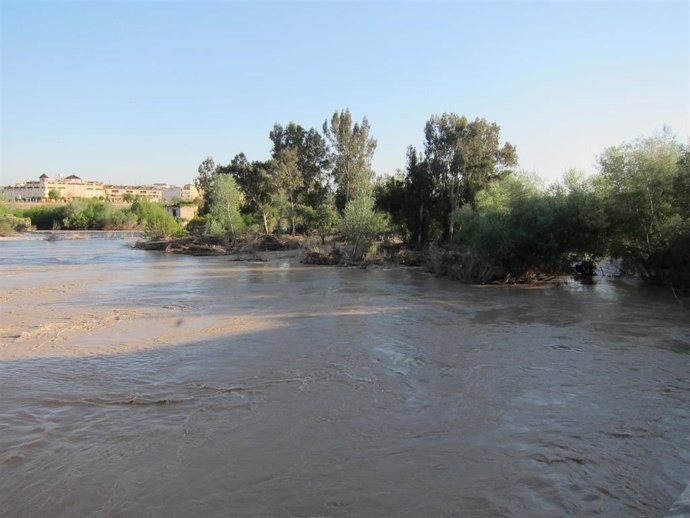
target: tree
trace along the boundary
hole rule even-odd
[[[408,240],[419,249],[426,243],[431,240],[431,228],[432,218],[440,208],[437,195],[435,191],[433,178],[430,173],[428,165],[423,156],[419,155],[414,147],[409,146],[407,152],[407,165],[405,173],[405,224],[408,230]]]
[[[235,180],[231,175],[219,175],[212,181],[213,189],[211,197],[213,201],[210,210],[210,220],[209,227],[212,233],[223,233],[228,234],[234,239],[242,223],[240,212],[242,197]]]
[[[217,167],[212,157],[208,156],[198,167],[198,175],[195,180],[195,185],[201,192],[204,199],[204,204],[202,207],[202,213],[206,213],[209,211],[212,204],[212,195],[214,182],[217,177],[215,174],[217,170]]]
[[[491,182],[507,174],[517,163],[517,155],[514,147],[509,142],[499,147],[500,126],[478,118],[471,122],[465,118],[449,112],[439,116],[433,115],[425,125],[425,145],[426,163],[440,193],[447,226],[447,238],[452,241],[456,220],[456,212],[464,202],[473,205],[477,193]]]
[[[323,137],[313,128],[307,131],[300,125],[291,122],[285,127],[276,123],[269,135],[273,143],[272,158],[277,160],[284,151],[293,149],[297,151],[297,165],[299,172],[303,179],[302,184],[296,191],[296,202],[315,208],[323,203],[329,191],[328,183],[325,173],[329,165],[327,145]]]
[[[289,218],[291,229],[291,234],[295,236],[295,223],[297,190],[304,185],[303,179],[298,168],[298,149],[294,147],[284,149],[279,152],[275,161],[275,179],[278,189],[284,193],[287,199],[289,206]]]
[[[673,181],[673,190],[675,199],[674,204],[678,209],[681,216],[685,219],[690,219],[690,143],[689,143],[681,149],[680,155],[677,166],[677,172]]]
[[[328,120],[323,123],[323,131],[331,146],[331,160],[333,177],[337,186],[336,199],[336,206],[342,210],[348,202],[354,199],[371,193],[373,174],[371,163],[377,144],[376,140],[369,136],[370,128],[368,120],[365,116],[361,123],[353,123],[349,108],[339,112],[334,112],[329,125]]]
[[[386,216],[375,211],[373,197],[364,195],[355,198],[348,202],[345,208],[341,222],[341,231],[346,240],[353,246],[353,250],[352,255],[354,260],[359,260],[366,251],[373,238],[387,231],[388,227],[388,222]]]
[[[391,224],[402,236],[405,241],[408,241],[407,237],[406,214],[407,209],[406,204],[405,177],[403,171],[397,170],[396,175],[377,179],[374,188],[375,209],[379,211],[388,214],[391,220]]]
[[[683,165],[682,149],[667,130],[659,136],[641,139],[606,149],[599,159],[600,175],[599,186],[606,200],[606,213],[609,221],[610,249],[612,255],[623,258],[628,267],[639,272],[647,281],[664,282],[665,270],[676,268],[668,263],[669,246],[688,230],[688,223],[682,215],[688,202],[677,197],[676,189],[681,188],[678,178]]]
[[[261,214],[265,234],[269,234],[269,219],[272,212],[274,199],[276,192],[276,184],[274,180],[274,162],[265,162],[255,161],[250,163],[244,154],[240,153],[234,157],[230,164],[218,169],[219,174],[231,174],[234,178],[246,197],[250,210]]]
[[[56,201],[60,199],[61,197],[59,190],[53,188],[49,190],[48,194],[48,198],[51,200]]]
[[[160,205],[152,202],[142,197],[138,197],[131,206],[130,211],[137,216],[139,223],[144,227],[147,234],[152,238],[167,238],[184,234],[184,230],[173,216],[169,213]]]
[[[320,237],[324,246],[326,241],[326,236],[333,232],[337,228],[340,223],[340,217],[334,203],[333,195],[329,193],[324,202],[314,209],[304,205],[302,209],[309,228],[317,233]]]

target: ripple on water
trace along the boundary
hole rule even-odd
[[[30,242],[0,246],[0,286],[11,304],[16,335],[35,326],[34,334],[20,342],[40,345],[56,336],[57,324],[76,325],[89,315],[101,325],[87,341],[87,326],[33,355],[0,360],[0,506],[3,516],[210,516],[231,513],[241,516],[654,516],[663,514],[681,491],[690,466],[686,445],[690,427],[690,383],[687,360],[690,331],[687,315],[670,296],[654,295],[652,305],[644,292],[604,283],[584,289],[507,290],[470,287],[403,270],[375,271],[246,266],[214,258],[173,257],[136,251],[114,242]],[[52,284],[58,291],[36,291]],[[40,358],[48,350],[55,358]]]

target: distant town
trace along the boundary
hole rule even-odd
[[[73,174],[68,176],[58,175],[53,179],[46,174],[42,174],[37,180],[28,180],[9,186],[3,186],[1,194],[8,201],[36,202],[67,201],[93,198],[106,200],[115,203],[120,203],[132,201],[138,197],[145,198],[153,202],[164,203],[169,203],[177,201],[186,202],[192,202],[200,198],[201,194],[194,184],[187,184],[179,186],[157,183],[150,185],[125,185],[107,184],[99,181],[87,180]]]

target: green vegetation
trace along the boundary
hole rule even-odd
[[[17,211],[16,215],[30,219],[32,225],[41,230],[49,230],[62,228],[63,220],[67,217],[68,205],[60,205],[47,204],[43,205],[37,205],[30,208]]]
[[[471,120],[453,113],[431,116],[424,126],[424,151],[408,148],[406,169],[392,176],[376,178],[370,165],[377,144],[366,116],[356,122],[348,110],[335,111],[323,124],[321,131],[294,123],[275,124],[269,134],[272,146],[270,159],[252,162],[241,152],[226,165],[216,164],[210,156],[199,166],[196,184],[204,193],[203,207],[187,228],[194,237],[210,236],[209,243],[230,243],[245,238],[247,248],[253,242],[268,243],[278,233],[319,237],[322,245],[312,252],[315,261],[330,265],[343,259],[350,264],[394,256],[404,243],[404,256],[417,264],[423,256],[433,271],[470,282],[487,282],[568,273],[593,274],[602,258],[619,259],[625,271],[650,283],[690,289],[690,145],[681,145],[668,132],[608,148],[598,157],[599,172],[591,177],[571,169],[558,184],[547,185],[517,169],[517,150],[511,143],[501,143],[499,126],[482,118]],[[0,206],[0,233],[7,234],[25,227],[28,220],[39,229],[144,229],[151,238],[171,238],[187,233],[163,207],[138,197],[125,196],[132,206],[119,209],[99,199],[40,205],[12,212]],[[325,250],[330,236],[333,250]],[[51,199],[58,199],[60,193],[52,192]]]
[[[110,203],[98,200],[77,200],[65,206],[65,212],[60,225],[62,228],[74,230],[126,230],[136,228],[138,224],[137,216],[129,211],[114,209]]]
[[[67,204],[43,204],[24,209],[15,210],[15,216],[27,219],[35,227],[39,230],[128,230],[143,229],[153,237],[169,237],[184,234],[183,230],[172,215],[166,212],[162,206],[143,199],[136,199],[131,207],[118,209],[108,202],[96,199],[76,200]]]
[[[235,180],[232,176],[225,175],[217,178],[212,185],[210,214],[206,221],[206,229],[208,233],[220,237],[228,237],[231,239],[235,239],[239,232],[243,230],[244,222],[241,216],[240,211],[242,197]]]
[[[31,221],[26,218],[19,217],[10,211],[2,200],[0,200],[0,236],[8,236],[16,233],[30,230]]]
[[[140,197],[133,202],[129,210],[131,214],[135,215],[140,226],[143,227],[147,235],[152,238],[166,238],[180,236],[186,234],[184,230],[173,216],[165,210],[163,206],[149,201]]]
[[[325,245],[327,235],[338,230],[352,237],[354,231],[358,235],[355,247],[358,255],[370,245],[363,241],[375,238],[369,228],[384,229],[382,225],[372,223],[383,221],[383,215],[376,214],[373,209],[373,174],[371,162],[377,141],[370,137],[370,126],[365,117],[361,122],[354,122],[348,109],[332,114],[331,120],[323,123],[323,135],[313,128],[307,130],[293,122],[283,126],[276,123],[268,135],[273,144],[270,160],[265,161],[249,161],[243,153],[238,153],[228,165],[216,165],[212,158],[205,159],[199,167],[196,184],[205,194],[201,215],[205,220],[206,231],[217,236],[226,235],[233,239],[241,236],[241,232],[255,232],[258,225],[263,233],[283,232],[319,235]],[[355,212],[372,220],[365,223],[370,226],[355,231]],[[350,219],[340,218],[350,202],[354,203],[348,213]],[[235,181],[232,185],[223,181],[229,177]],[[195,221],[193,228],[199,227]]]
[[[408,148],[406,169],[391,176],[376,179],[370,164],[377,144],[366,116],[357,122],[348,109],[336,112],[323,123],[322,130],[306,129],[295,123],[275,124],[269,134],[272,147],[269,160],[252,162],[241,152],[226,165],[216,164],[210,156],[199,165],[196,183],[205,195],[199,215],[188,224],[189,233],[198,237],[209,236],[212,243],[230,243],[246,237],[244,244],[274,240],[273,233],[320,237],[321,245],[314,261],[330,264],[344,258],[349,264],[394,256],[403,241],[406,257],[417,263],[424,256],[431,270],[473,283],[568,273],[593,274],[602,258],[620,259],[625,271],[650,283],[690,289],[690,145],[681,145],[668,132],[608,148],[598,158],[599,172],[591,177],[571,169],[558,184],[547,185],[517,169],[517,149],[511,144],[501,142],[499,125],[480,118],[473,120],[451,113],[431,116],[424,126],[424,151]],[[39,229],[144,229],[151,238],[171,238],[187,233],[163,207],[138,197],[126,197],[132,206],[120,209],[100,200],[84,200],[63,204],[45,204],[13,212],[0,206],[0,235],[24,228],[28,219]],[[51,199],[59,199],[59,193],[51,191]],[[325,250],[330,236],[333,249]]]
[[[603,256],[605,248],[601,233],[605,222],[603,212],[591,183],[575,173],[569,173],[563,183],[543,189],[535,179],[524,175],[511,175],[494,182],[476,195],[474,206],[464,205],[458,215],[458,230],[454,240],[455,249],[464,253],[472,276],[483,282],[507,275],[517,277],[531,271],[550,273],[570,272],[574,263],[588,264]]]
[[[322,131],[307,129],[295,123],[275,124],[269,135],[273,146],[269,160],[251,161],[241,152],[227,165],[216,164],[210,156],[199,167],[196,183],[204,192],[204,207],[190,228],[234,241],[247,232],[319,235],[324,246],[330,234],[347,242],[352,260],[361,260],[378,239],[396,233],[409,248],[424,254],[443,271],[470,282],[486,282],[535,274],[592,273],[602,258],[621,259],[629,272],[638,274],[647,282],[690,287],[690,152],[666,134],[607,149],[599,159],[599,173],[591,177],[570,170],[561,182],[547,186],[535,178],[517,171],[518,154],[513,144],[501,142],[499,125],[480,118],[473,120],[451,113],[431,116],[424,127],[424,150],[408,149],[406,170],[389,177],[376,179],[370,164],[377,144],[367,118],[355,122],[349,110],[335,111],[323,124]]]
[[[646,281],[659,284],[670,284],[690,286],[690,198],[689,194],[690,176],[688,165],[690,149],[679,146],[667,132],[660,137],[643,139],[607,149],[600,158],[600,175],[597,179],[604,200],[607,219],[606,234],[609,239],[609,251],[611,255],[622,258],[627,269],[639,273]]]
[[[388,227],[387,217],[383,214],[379,213],[374,210],[374,201],[372,197],[360,195],[348,202],[344,209],[341,226],[341,231],[344,238],[352,245],[352,259],[359,261],[370,246],[373,239],[387,231]]]

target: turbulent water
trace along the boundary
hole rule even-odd
[[[182,257],[132,250],[121,240],[35,240],[0,240],[0,515],[4,517],[173,516],[462,516],[467,517],[662,516],[685,487],[690,471],[690,313],[669,292],[634,288],[613,281],[537,289],[473,287],[432,277],[418,270],[310,268],[288,263],[238,264],[223,258]]]

